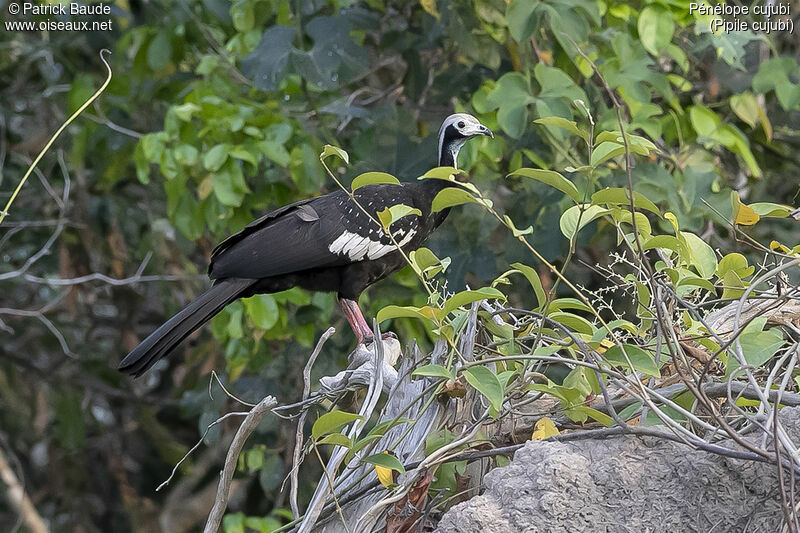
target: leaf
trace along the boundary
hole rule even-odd
[[[467,290],[456,294],[445,301],[441,311],[446,315],[458,308],[462,306],[476,301],[493,298],[505,300],[505,295],[497,289],[489,287],[485,287],[480,289],[472,291]]]
[[[720,278],[724,277],[727,272],[735,272],[741,279],[752,275],[755,270],[755,267],[749,266],[746,257],[739,253],[729,253],[722,258],[719,262],[715,273]]]
[[[269,330],[276,324],[279,318],[279,312],[277,304],[274,298],[269,294],[261,294],[242,300],[249,316],[253,321],[256,326],[264,330]]]
[[[606,188],[594,193],[591,198],[593,204],[597,205],[600,204],[630,206],[629,191],[627,188]],[[637,191],[633,191],[633,203],[635,207],[649,211],[660,216],[661,214],[659,208],[651,201],[642,194]]]
[[[757,214],[762,217],[783,218],[788,217],[791,210],[791,208],[787,206],[768,202],[757,202],[749,205],[749,207]]]
[[[315,441],[319,440],[322,436],[336,431],[346,425],[356,420],[363,420],[363,417],[357,414],[340,411],[333,411],[320,416],[314,423],[312,427],[312,436]]]
[[[559,223],[562,234],[569,239],[572,239],[577,233],[581,229],[595,219],[608,213],[609,210],[596,205],[590,205],[583,204],[572,206],[563,213]],[[583,207],[583,212],[580,211]]]
[[[532,16],[538,3],[527,0],[514,0],[507,8],[505,19],[507,22],[510,34],[515,41],[519,43],[528,39],[535,30],[536,26]]]
[[[528,124],[528,105],[537,100],[531,95],[528,78],[518,72],[508,72],[499,78],[495,86],[487,96],[486,100],[491,109],[498,109],[497,118],[498,123],[505,133],[515,139],[521,138]]]
[[[455,175],[463,173],[464,172],[453,167],[443,166],[445,167],[436,167],[429,170],[419,178],[420,180],[425,179],[440,179],[448,181],[455,181]]]
[[[250,79],[258,89],[268,92],[277,89],[284,77],[288,65],[289,57],[293,49],[292,42],[295,36],[295,28],[281,25],[275,25],[266,30],[261,37],[260,41],[254,50],[242,60],[242,73]]]
[[[376,454],[363,458],[363,462],[376,465],[391,470],[396,471],[402,474],[405,473],[405,469],[401,462],[393,455],[386,452]]]
[[[534,291],[538,304],[537,310],[543,308],[547,301],[547,296],[538,273],[533,267],[520,263],[514,263],[510,265],[519,271],[529,282]]]
[[[351,439],[344,435],[340,433],[329,433],[320,439],[316,441],[316,445],[334,445],[341,446],[349,449],[352,445]]]
[[[418,0],[423,9],[429,14],[438,20],[442,17],[436,9],[436,0]]]
[[[750,91],[746,91],[739,94],[732,95],[729,100],[731,108],[738,117],[752,127],[756,126],[760,119],[760,106],[755,96]]]
[[[218,144],[213,147],[203,155],[203,165],[206,170],[213,172],[218,171],[226,161],[228,157],[229,146],[226,144]]]
[[[447,379],[451,379],[453,376],[449,370],[441,365],[433,364],[430,364],[419,367],[412,372],[412,376],[424,376],[439,377]]]
[[[546,417],[542,417],[535,423],[534,430],[532,434],[531,440],[540,440],[559,435],[559,431],[552,420]]]
[[[737,191],[731,191],[731,202],[733,211],[734,223],[740,225],[748,225],[746,226],[755,225],[760,220],[760,216],[751,208],[741,202],[739,194]]]
[[[465,370],[463,374],[468,383],[488,399],[494,409],[499,412],[502,407],[504,391],[503,387],[498,378],[494,373],[484,366],[474,366]]]
[[[321,154],[320,155],[320,160],[322,161],[329,157],[333,155],[337,156],[343,160],[345,164],[349,164],[349,156],[347,152],[338,147],[331,145],[325,145]]]
[[[367,172],[360,175],[353,179],[351,186],[351,191],[355,191],[363,186],[373,184],[394,184],[399,185],[400,181],[395,177],[390,174],[383,172]]]
[[[638,32],[640,40],[647,51],[654,55],[658,55],[670,43],[675,27],[673,16],[668,10],[659,6],[651,5],[644,8],[639,16],[638,23]]]
[[[613,419],[608,415],[590,407],[584,405],[580,405],[569,408],[564,411],[567,416],[574,420],[577,413],[582,419],[588,417],[593,419],[606,427],[611,427],[614,423]]]
[[[409,258],[415,270],[429,279],[433,277],[437,274],[446,270],[450,263],[450,258],[439,259],[432,251],[424,247],[422,247],[409,253]]]
[[[180,120],[187,122],[191,121],[193,115],[198,112],[201,111],[201,107],[196,104],[192,103],[185,103],[185,104],[174,106],[171,109]]]
[[[384,229],[388,228],[395,222],[406,216],[412,215],[421,216],[422,212],[418,209],[404,204],[397,204],[386,208],[383,210],[377,213],[379,219]]]
[[[657,378],[660,377],[659,367],[655,364],[654,360],[650,353],[635,345],[629,344],[623,344],[625,352],[630,360],[634,370]],[[627,361],[622,351],[618,345],[614,345],[605,352],[604,356],[606,360],[617,366],[630,370],[630,366]]]
[[[153,70],[159,70],[166,66],[170,60],[172,55],[171,35],[171,31],[163,28],[149,44],[147,50],[147,65]]]
[[[554,116],[552,117],[546,117],[535,120],[534,123],[557,127],[568,131],[588,141],[588,133],[578,128],[578,127],[576,122],[560,117]]]
[[[657,248],[667,249],[672,251],[679,255],[683,253],[683,249],[680,240],[676,237],[669,235],[656,235],[647,240],[643,244],[643,249],[646,250]]]
[[[438,212],[447,208],[468,203],[479,203],[477,198],[464,189],[457,187],[447,187],[439,192],[434,199],[431,208],[432,212]]]
[[[531,225],[524,229],[518,229],[514,223],[508,215],[503,215],[503,219],[508,228],[510,229],[514,237],[519,237],[523,235],[532,234],[533,232],[533,226]]]
[[[765,331],[746,331],[740,335],[739,339],[743,355],[747,364],[757,368],[768,362],[784,344],[783,336],[776,328]]]
[[[421,308],[410,306],[402,306],[390,305],[383,308],[377,313],[376,318],[378,322],[382,322],[385,320],[396,318],[407,318],[405,317],[433,320],[437,318],[438,314],[434,312],[434,310],[428,306]]]
[[[559,173],[554,171],[548,170],[528,168],[520,168],[507,176],[519,176],[533,179],[555,188],[568,196],[577,203],[581,200],[579,192],[575,185]]]
[[[249,192],[241,168],[232,160],[230,160],[212,176],[212,184],[214,193],[216,197],[223,205],[227,206],[236,207],[240,206],[246,193]]]
[[[592,167],[596,167],[603,162],[609,159],[625,153],[625,146],[616,142],[606,141],[595,147],[592,153],[590,163]]]
[[[696,268],[701,277],[708,279],[713,275],[717,267],[717,260],[713,248],[698,236],[692,233],[681,231],[679,234],[681,239],[687,248],[691,256],[689,263]]]

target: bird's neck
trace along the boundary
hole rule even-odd
[[[457,168],[457,160],[458,154],[466,139],[461,138],[459,139],[445,139],[440,148],[439,161],[439,166],[448,166]]]

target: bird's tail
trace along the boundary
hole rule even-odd
[[[190,334],[208,321],[222,310],[228,304],[240,296],[256,280],[232,278],[217,282],[209,289],[194,300],[186,307],[152,333],[126,356],[121,362],[118,368],[122,372],[131,374],[137,377],[141,375],[159,360],[167,355]]]

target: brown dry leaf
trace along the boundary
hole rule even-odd
[[[411,533],[417,530],[418,521],[425,506],[429,487],[433,480],[436,468],[434,467],[425,472],[422,477],[415,482],[411,489],[405,497],[396,503],[394,507],[387,516],[385,533]]]

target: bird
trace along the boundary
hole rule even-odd
[[[213,285],[153,332],[123,358],[118,367],[120,371],[138,377],[171,352],[187,337],[236,299],[298,287],[311,291],[337,293],[339,304],[360,345],[373,342],[373,334],[357,303],[359,296],[367,287],[401,269],[407,263],[398,247],[406,254],[418,248],[447,217],[450,208],[433,213],[432,202],[438,192],[453,184],[447,180],[429,179],[410,183],[393,184],[379,183],[362,186],[351,192],[340,190],[295,202],[265,214],[221,242],[211,253],[208,272]],[[479,136],[493,137],[492,131],[470,114],[456,112],[443,121],[438,134],[438,163],[440,167],[456,167],[459,151],[469,139]],[[394,238],[394,243],[376,221],[378,212],[399,203],[419,210],[393,222],[388,228]]]

